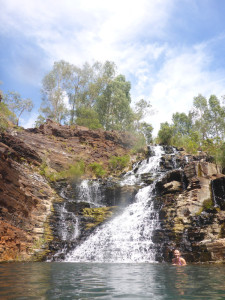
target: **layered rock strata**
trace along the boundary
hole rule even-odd
[[[109,157],[114,156],[125,155],[133,142],[133,138],[131,136],[114,132],[106,132],[102,130],[88,130],[87,128],[75,126],[73,128],[68,126],[62,126],[49,120],[48,122],[37,129],[16,129],[9,132],[0,134],[0,261],[31,260],[39,260],[45,257],[49,250],[49,242],[54,238],[53,231],[49,222],[50,215],[54,215],[53,203],[63,201],[58,192],[52,180],[52,175],[67,169],[72,165],[82,160],[85,165],[95,162],[101,163],[107,170]],[[83,177],[90,176],[90,174],[84,174]]]
[[[193,157],[189,156],[189,161],[187,161],[187,157],[181,153],[177,153],[178,162],[178,166],[183,168],[173,170],[156,183],[157,196],[155,200],[155,205],[159,207],[159,213],[161,228],[154,233],[153,239],[158,246],[158,261],[171,261],[173,248],[180,248],[188,262],[204,262],[213,261],[221,262],[225,261],[225,176],[221,173],[221,169],[214,164],[207,162],[207,158],[199,156]],[[167,168],[170,164],[167,158],[167,162],[162,163],[163,168]]]

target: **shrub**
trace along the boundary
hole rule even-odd
[[[14,116],[14,114],[10,111],[5,103],[0,102],[0,132],[2,132],[6,130],[9,126],[10,122],[10,118],[13,118]]]
[[[213,206],[213,202],[211,198],[204,200],[203,205],[203,210],[205,211],[212,208]]]
[[[76,110],[77,119],[76,117],[76,125],[88,127],[90,129],[95,129],[102,128],[102,126],[100,122],[99,121],[97,112],[95,111],[91,108],[83,107],[81,107]]]
[[[46,163],[47,162],[43,162],[40,167],[40,174],[44,176],[50,181],[54,181],[65,178],[69,178],[72,179],[81,177],[84,174],[85,170],[85,165],[83,161],[80,161],[72,165],[71,164],[68,170],[64,170],[60,172],[57,172],[50,169]]]
[[[139,133],[140,134],[135,133],[137,134],[134,134],[135,144],[132,148],[132,152],[134,153],[138,153],[143,152],[145,147],[146,147],[146,140],[144,135]]]
[[[43,162],[42,163],[40,167],[40,175],[44,176],[51,182],[55,181],[55,180],[59,179],[59,173],[55,172],[54,172],[50,169],[45,161]]]
[[[104,176],[106,172],[101,164],[100,164],[96,162],[89,164],[88,166],[95,175],[97,177],[102,177]]]
[[[69,170],[68,170],[61,172],[64,178],[78,178],[82,176],[84,174],[85,170],[85,165],[84,161],[78,161],[80,162],[76,162],[74,165],[70,165]]]
[[[122,170],[126,167],[128,166],[130,159],[129,155],[125,155],[120,157],[112,156],[109,161],[109,165],[112,171],[113,170],[117,170],[121,171]]]
[[[158,143],[165,145],[171,145],[172,141],[172,138],[174,134],[174,129],[172,125],[171,125],[167,122],[160,124],[160,129],[158,133],[158,138],[157,136]]]

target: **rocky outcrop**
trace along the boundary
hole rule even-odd
[[[207,162],[205,157],[201,154],[201,158],[189,156],[189,161],[181,160],[181,153],[178,153],[179,163],[182,162],[183,167],[170,172],[157,182],[156,187],[157,196],[155,200],[155,206],[160,208],[159,215],[161,228],[155,231],[153,238],[158,248],[158,255],[157,259],[160,261],[171,261],[172,250],[175,248],[180,248],[188,262],[225,261],[225,245],[224,241],[225,215],[225,176],[221,173],[221,169],[214,164]],[[168,170],[168,161],[164,167]]]
[[[47,226],[49,216],[53,199],[56,198],[54,190],[49,185],[45,179],[41,176],[28,164],[23,161],[18,162],[10,158],[10,156],[21,158],[17,152],[10,152],[8,157],[5,150],[9,151],[9,147],[4,148],[1,144],[0,161],[1,159],[0,170],[0,261],[21,260],[26,260],[39,258],[44,255],[46,242],[51,239]],[[43,245],[42,249],[39,248]],[[32,159],[28,157],[26,159]]]
[[[26,130],[22,129],[0,134],[0,261],[20,260],[40,260],[47,256],[49,257],[63,247],[74,247],[73,242],[69,243],[74,237],[74,226],[79,222],[81,234],[75,243],[78,243],[87,237],[97,225],[119,212],[118,207],[124,207],[132,202],[140,186],[119,186],[115,177],[100,179],[101,187],[102,203],[106,208],[99,208],[87,202],[77,201],[78,193],[78,183],[77,178],[57,178],[57,174],[82,161],[86,166],[96,161],[105,168],[106,174],[110,175],[109,160],[110,156],[122,156],[127,154],[134,141],[132,136],[116,132],[106,132],[102,130],[89,130],[83,127],[76,126],[72,127],[58,125],[50,120],[39,128]],[[158,250],[157,261],[170,261],[172,250],[176,247],[180,248],[188,262],[224,261],[225,253],[225,177],[217,166],[211,163],[204,153],[194,156],[188,155],[182,151],[175,151],[170,147],[166,147],[160,166],[160,177],[155,186],[154,206],[159,209],[159,220],[160,226],[154,231],[153,240]],[[64,221],[68,229],[68,238],[61,237],[59,230],[59,216],[65,207],[69,213],[65,216]],[[141,175],[143,181],[147,186],[153,182],[151,173]],[[87,168],[81,179],[94,177],[93,173],[89,172]],[[138,157],[132,157],[134,162]]]
[[[95,162],[101,163],[107,171],[108,165],[108,161],[111,156],[121,156],[126,154],[133,142],[133,138],[127,134],[114,132],[106,132],[102,130],[89,130],[85,127],[73,126],[75,127],[63,126],[49,120],[39,128],[23,130],[24,129],[10,129],[10,132],[0,133],[0,261],[21,260],[39,260],[46,256],[49,250],[49,242],[54,238],[54,229],[49,221],[54,213],[53,203],[59,203],[64,200],[60,196],[58,191],[52,179],[54,180],[53,174],[66,170],[77,162],[83,161],[85,165]],[[93,174],[84,173],[83,177],[93,176]]]

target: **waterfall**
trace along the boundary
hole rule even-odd
[[[104,195],[101,194],[100,185],[99,181],[91,180],[82,180],[80,184],[77,185],[76,190],[76,200],[72,197],[70,197],[66,186],[61,189],[60,196],[66,201],[56,203],[54,208],[56,212],[57,231],[56,232],[56,242],[52,244],[54,244],[53,249],[55,248],[55,253],[49,258],[47,258],[47,261],[58,260],[62,260],[65,256],[68,251],[68,249],[72,247],[72,245],[78,241],[81,235],[80,221],[80,217],[75,213],[76,207],[85,203],[85,207],[98,207],[103,205],[101,203],[104,199]]]
[[[158,214],[153,205],[153,194],[155,184],[153,182],[151,185],[141,188],[136,195],[135,202],[127,207],[122,214],[118,216],[99,227],[80,245],[66,255],[65,261],[76,262],[155,262],[155,252],[154,245],[151,239],[153,230],[157,229],[158,223]],[[133,170],[127,173],[121,181],[121,185],[141,184],[141,174],[150,173],[152,178],[157,178],[158,175],[161,157],[163,153],[162,147],[158,146],[155,146],[154,151],[154,156],[151,157],[134,166]]]
[[[66,209],[66,203],[65,203],[60,207],[59,211],[61,220],[61,225],[59,228],[59,236],[63,242],[68,240],[73,241],[78,238],[80,234],[79,225],[79,221],[78,217],[74,214]]]
[[[77,201],[84,201],[91,204],[95,206],[101,206],[101,204],[103,201],[103,196],[101,193],[100,187],[100,183],[98,181],[88,180],[83,180],[80,185],[79,188],[79,192]]]

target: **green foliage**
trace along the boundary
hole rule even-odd
[[[70,72],[70,64],[62,60],[54,63],[53,68],[49,73],[45,75],[42,81],[42,92],[43,98],[42,104],[40,108],[40,112],[44,115],[46,119],[52,119],[59,123],[66,119],[68,112],[65,102],[66,103],[65,99],[68,97],[65,90],[66,86],[66,82],[68,79]]]
[[[47,164],[46,161],[43,161],[41,165],[40,164],[40,168],[39,171],[40,175],[44,176],[45,178],[51,182],[53,182],[57,180],[58,178],[59,180],[59,174],[56,172],[50,169]]]
[[[203,141],[209,138],[213,138],[218,137],[224,140],[225,136],[225,107],[220,104],[220,102],[215,95],[211,95],[208,102],[206,98],[201,95],[197,95],[199,96],[194,98],[193,119],[195,121],[194,124],[195,129],[198,130],[201,136],[201,140]]]
[[[70,165],[69,169],[65,171],[61,172],[59,176],[63,178],[68,178],[75,179],[80,177],[84,174],[85,170],[85,165],[84,161],[79,161],[72,165]]]
[[[178,112],[174,114],[173,113],[172,118],[174,129],[174,133],[182,136],[190,133],[191,127],[192,129],[192,115],[190,112],[189,115],[187,115],[184,113],[178,113]]]
[[[35,127],[39,127],[41,125],[45,123],[45,117],[40,114],[35,122]]]
[[[112,156],[109,160],[109,166],[111,169],[112,170],[121,171],[126,167],[128,166],[130,160],[130,156],[129,155],[126,155],[118,157],[116,156]]]
[[[133,147],[132,148],[132,152],[134,153],[138,153],[143,152],[143,150],[146,146],[146,139],[143,133],[134,133],[134,138],[136,142],[135,143]]]
[[[164,144],[172,145],[178,147],[183,147],[188,153],[196,154],[198,150],[202,150],[214,158],[214,162],[221,165],[225,171],[225,148],[224,144],[225,136],[225,106],[221,104],[221,103],[215,95],[211,95],[208,100],[200,94],[193,99],[193,108],[187,115],[184,113],[175,113],[172,118],[173,122],[171,125],[167,123],[162,123],[157,138],[157,142]]]
[[[5,131],[9,126],[9,119],[12,119],[13,115],[14,116],[12,112],[10,111],[5,103],[1,102],[0,103],[0,132]]]
[[[76,117],[76,125],[84,126],[89,128],[90,129],[95,129],[102,128],[102,126],[99,121],[97,112],[95,111],[94,110],[94,109],[86,107],[81,107],[76,110],[77,119]]]
[[[21,98],[21,95],[17,92],[11,91],[4,95],[3,99],[5,104],[7,104],[8,107],[13,114],[12,115],[12,122],[13,122],[17,125],[19,124],[19,120],[24,111],[26,111],[30,112],[33,108],[33,103],[31,99],[25,99]]]
[[[89,164],[88,166],[97,178],[98,177],[103,177],[106,173],[106,172],[102,165],[96,162]]]
[[[224,172],[225,168],[225,142],[223,143],[222,143],[219,149],[218,160],[218,161],[222,167]]]
[[[57,180],[69,178],[70,179],[76,179],[80,177],[84,174],[85,170],[85,163],[82,161],[76,162],[75,164],[71,165],[70,165],[68,170],[64,170],[60,172],[57,172],[53,170],[50,168],[49,167],[45,161],[44,160],[40,167],[40,174],[44,176],[51,182],[57,181]]]
[[[213,207],[213,202],[211,198],[209,199],[204,200],[203,205],[203,210],[207,210]]]
[[[213,157],[215,163],[220,165],[224,172],[225,166],[225,142],[224,142],[217,138],[218,139],[208,139],[204,141],[202,148],[203,150]]]
[[[199,150],[200,142],[200,138],[199,133],[195,131],[191,131],[189,135],[186,135],[183,139],[183,145],[182,145],[186,150],[188,153],[193,154],[197,154],[198,148]]]
[[[148,140],[151,140],[151,125],[146,123],[140,124],[141,121],[151,107],[150,103],[142,99],[137,104],[134,112],[131,107],[131,98],[130,94],[131,86],[130,82],[126,80],[124,75],[116,75],[116,66],[113,62],[107,61],[105,63],[95,62],[91,65],[86,62],[81,68],[64,61],[54,62],[52,70],[43,78],[42,86],[43,100],[40,110],[45,119],[49,118],[61,123],[61,122],[85,126],[91,129],[103,128],[106,130],[114,130],[142,132]],[[36,126],[43,122],[43,117],[37,120]],[[65,104],[69,100],[70,108]]]
[[[147,143],[148,144],[152,143],[153,140],[152,135],[153,127],[151,126],[152,125],[145,122],[141,122],[139,126],[140,126],[139,129],[140,133],[143,134]]]
[[[203,203],[202,207],[200,208],[199,212],[196,213],[196,215],[200,215],[203,211],[206,211],[213,208],[214,207],[213,202],[211,198],[204,200]]]
[[[109,82],[105,88],[100,96],[98,97],[96,105],[96,111],[98,112],[99,118],[103,126],[106,130],[129,130],[132,124],[133,118],[133,113],[130,104],[131,100],[130,95],[130,91],[131,87],[130,82],[126,81],[125,76],[119,75]]]
[[[158,133],[158,137],[157,140],[159,144],[167,145],[171,145],[172,143],[172,139],[174,134],[174,130],[173,126],[169,125],[169,123],[167,122],[160,124],[160,129]]]

